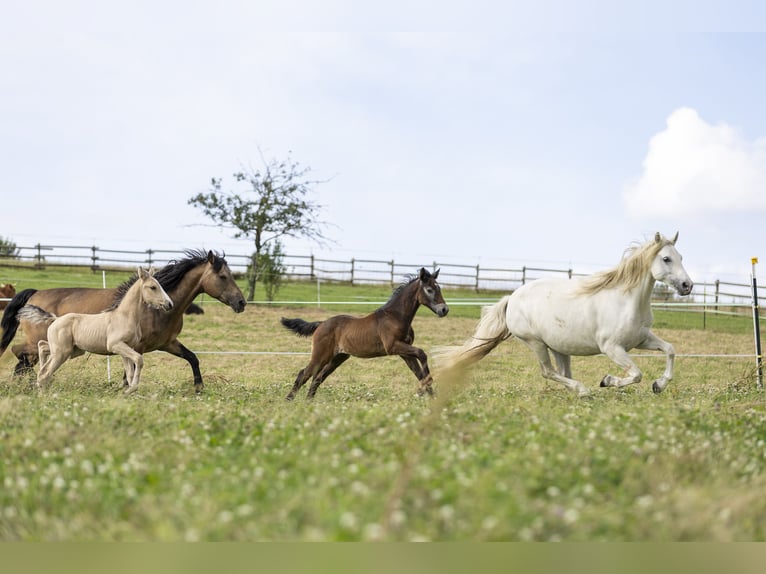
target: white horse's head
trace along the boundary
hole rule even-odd
[[[655,236],[655,242],[663,244],[652,262],[651,271],[655,280],[663,282],[673,287],[681,295],[686,295],[690,294],[693,288],[693,283],[682,264],[682,257],[675,246],[678,236],[678,231],[672,240],[667,240],[658,232]]]

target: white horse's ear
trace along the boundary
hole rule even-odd
[[[656,232],[655,237],[655,241],[656,243],[660,243],[662,241],[662,237],[660,233],[661,232]]]
[[[675,245],[677,241],[679,234],[678,230],[672,240],[672,243]]]

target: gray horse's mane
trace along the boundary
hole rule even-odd
[[[609,270],[598,272],[584,279],[579,291],[584,294],[592,294],[605,289],[621,287],[623,290],[627,291],[638,286],[649,271],[653,261],[661,249],[668,245],[673,245],[675,241],[659,236],[643,244],[633,246],[627,249],[618,265]]]

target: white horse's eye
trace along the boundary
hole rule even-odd
[[[667,256],[666,256],[662,258],[665,263],[669,263],[671,262],[671,258]]]

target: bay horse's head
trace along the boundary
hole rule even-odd
[[[207,255],[207,267],[204,271],[200,281],[200,285],[204,292],[229,306],[237,313],[244,311],[246,304],[245,297],[236,283],[229,267],[226,261],[222,256],[217,255],[210,250]]]
[[[417,299],[420,304],[425,306],[435,313],[439,317],[443,317],[448,314],[449,308],[442,295],[440,287],[436,280],[437,280],[440,270],[432,274],[424,268],[421,268],[418,276],[419,286]]]

